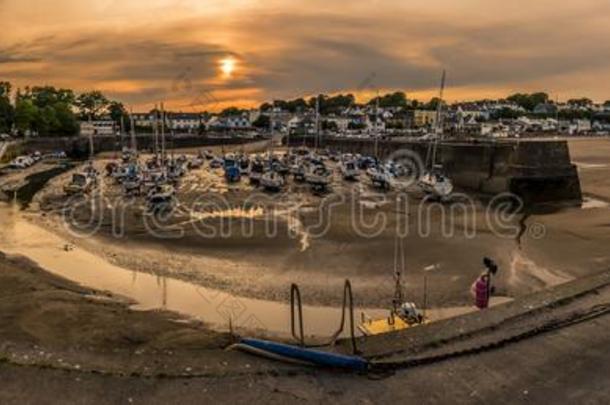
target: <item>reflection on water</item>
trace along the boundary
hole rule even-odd
[[[591,209],[606,208],[610,207],[610,203],[601,200],[589,197],[584,197],[583,200],[581,207],[583,209]]]
[[[144,310],[165,309],[176,312],[201,320],[218,330],[227,330],[231,321],[234,328],[252,330],[264,330],[268,333],[285,336],[289,335],[289,306],[278,302],[238,297],[223,291],[211,289],[170,278],[135,272],[114,265],[95,255],[76,246],[54,234],[24,219],[19,211],[12,206],[1,204],[0,209],[0,249],[6,253],[26,256],[48,271],[83,285],[126,297],[136,301],[135,308]],[[304,306],[304,314],[306,335],[329,336],[337,329],[341,314],[341,308]],[[457,315],[473,310],[466,307],[428,310],[428,315],[433,320]],[[362,310],[372,317],[385,317],[388,310],[359,308],[355,310],[357,320]]]
[[[206,288],[178,280],[130,271],[111,264],[99,257],[80,248],[64,249],[68,242],[54,234],[23,219],[20,213],[3,204],[0,208],[0,249],[9,254],[20,254],[28,257],[50,272],[90,287],[111,292],[135,300],[137,309],[150,310],[163,308],[193,317],[203,321],[220,330],[228,330],[229,318],[235,328],[262,329],[274,334],[289,335],[289,306],[277,302],[237,297],[225,292]],[[326,336],[331,335],[337,327],[340,319],[340,308],[304,306],[304,313],[306,332],[311,335]],[[381,311],[366,309],[376,314]]]

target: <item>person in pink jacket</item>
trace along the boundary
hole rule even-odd
[[[481,310],[489,307],[489,302],[494,289],[491,283],[491,277],[497,273],[498,268],[494,261],[486,257],[483,261],[486,268],[486,270],[476,279],[471,288],[471,292],[475,300],[475,306]]]

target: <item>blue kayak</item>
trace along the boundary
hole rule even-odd
[[[243,338],[237,346],[240,349],[279,360],[291,361],[296,363],[312,365],[324,367],[348,369],[356,371],[366,371],[368,368],[368,362],[364,358],[357,356],[351,356],[326,352],[259,339]]]

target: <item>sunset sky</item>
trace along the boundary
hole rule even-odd
[[[410,98],[427,99],[437,93],[442,68],[448,71],[447,97],[450,101],[488,97],[500,97],[516,91],[546,90],[555,98],[586,96],[602,102],[610,97],[610,1],[606,0],[351,0],[17,0],[0,0],[0,80],[9,80],[16,86],[47,84],[72,88],[77,91],[100,90],[138,109],[147,109],[162,100],[171,108],[184,111],[215,110],[231,105],[250,107],[272,98],[288,98],[319,93],[353,92],[363,99],[379,90],[404,90]]]

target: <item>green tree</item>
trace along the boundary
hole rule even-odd
[[[31,88],[26,88],[26,95],[31,98],[34,104],[39,108],[41,108],[58,103],[65,103],[69,105],[73,105],[75,101],[75,97],[73,91],[68,89],[57,89],[51,86],[44,86],[40,87],[36,86]]]
[[[541,92],[529,94],[517,93],[507,97],[508,101],[515,103],[523,108],[528,111],[533,111],[536,106],[540,104],[548,103],[549,97],[547,93]]]
[[[93,91],[84,93],[78,96],[76,100],[76,106],[79,108],[80,118],[84,120],[89,119],[99,119],[106,111],[110,103],[110,101],[99,91]]]
[[[253,127],[263,129],[268,129],[270,126],[270,117],[267,115],[260,114],[257,119],[252,123]]]
[[[10,82],[0,82],[0,133],[5,133],[9,132],[12,128],[14,123],[14,109],[11,104],[10,97],[12,88]]]
[[[515,110],[507,107],[502,108],[494,111],[493,116],[494,119],[514,119],[519,118],[522,114]]]
[[[371,99],[368,103],[370,105],[375,105],[379,97],[379,103],[380,107],[386,108],[391,107],[407,107],[407,100],[405,92],[398,91],[398,92],[391,93]]]
[[[271,110],[273,108],[272,104],[266,102],[262,104],[261,105],[259,108],[260,111],[265,112]]]
[[[72,91],[64,89],[56,89],[50,86],[41,87],[25,88],[24,92],[18,91],[15,103],[15,126],[20,134],[25,134],[29,132],[43,136],[70,135],[75,135],[78,130],[78,124],[73,109],[75,97]]]
[[[233,106],[226,108],[220,112],[220,115],[224,117],[238,115],[242,114],[245,110],[243,110]]]
[[[79,129],[79,124],[77,118],[69,104],[64,102],[55,103],[54,107],[55,117],[56,121],[55,122],[56,126],[52,128],[51,133],[56,135],[69,136],[73,135],[77,133]]]
[[[444,102],[438,97],[433,97],[428,103],[424,105],[424,109],[436,111],[438,108],[439,103],[443,102],[444,105]]]
[[[30,98],[25,97],[18,95],[16,100],[15,111],[15,126],[20,135],[25,135],[28,131],[32,131],[35,123],[39,114],[38,107],[36,107]]]
[[[324,115],[333,114],[338,114],[344,109],[353,106],[355,103],[355,97],[351,94],[340,94],[336,96],[329,96],[321,94],[316,97],[312,97],[308,100],[307,105],[311,108],[315,108],[316,104],[316,99],[319,100],[319,109],[320,113]]]
[[[573,107],[590,107],[593,105],[593,101],[591,99],[587,98],[577,98],[573,99],[568,99],[567,104]]]
[[[131,125],[129,113],[122,103],[118,101],[111,101],[107,107],[108,113],[111,119],[118,125],[123,125],[122,129],[128,132],[131,128]]]

